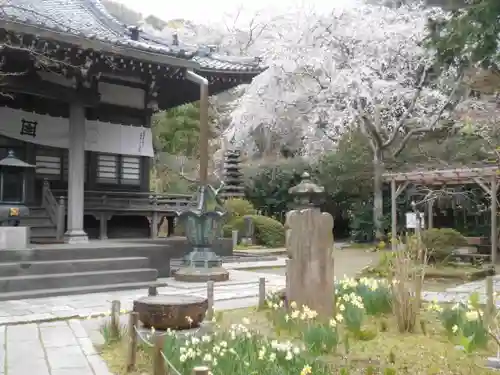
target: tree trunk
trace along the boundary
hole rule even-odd
[[[374,152],[373,160],[374,174],[374,205],[373,210],[374,232],[376,240],[380,241],[384,239],[383,226],[383,181],[382,179],[384,171],[384,167],[382,151],[379,149]]]

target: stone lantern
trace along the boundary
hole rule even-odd
[[[26,194],[26,170],[36,167],[15,157],[14,153],[11,149],[5,158],[0,161],[0,220],[2,226],[18,226],[20,217],[29,215],[29,209],[25,206]]]
[[[228,271],[222,268],[222,259],[212,251],[214,243],[221,231],[222,220],[226,214],[221,201],[217,196],[217,192],[211,185],[199,185],[193,204],[179,215],[179,223],[185,226],[185,233],[188,241],[194,250],[184,257],[183,261],[183,265],[175,274],[175,279],[181,281],[195,282],[214,281],[226,281],[229,277]]]
[[[315,208],[319,208],[324,199],[325,195],[324,187],[320,186],[316,184],[311,180],[308,172],[304,172],[301,177],[302,178],[301,182],[297,185],[292,187],[288,190],[289,194],[294,197],[294,207],[292,208],[298,209]]]
[[[21,218],[29,216],[29,208],[25,205],[26,195],[26,171],[30,168],[35,168],[35,166],[27,163],[15,157],[14,153],[11,149],[5,158],[0,161],[0,249],[23,249],[27,248],[29,241],[29,227],[23,226],[19,226]]]

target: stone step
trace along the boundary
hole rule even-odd
[[[21,226],[25,226],[50,225],[54,225],[50,219],[47,215],[42,215],[38,216],[33,216],[21,217],[19,221]]]
[[[46,209],[41,207],[29,207],[29,216],[32,217],[48,217]]]
[[[42,289],[55,289],[59,287],[68,288],[127,283],[146,282],[151,282],[156,281],[158,273],[157,269],[142,268],[144,269],[135,269],[87,272],[70,273],[18,276],[4,277],[0,277],[0,293],[30,291]]]
[[[57,231],[55,226],[51,224],[47,225],[30,225],[30,238],[56,238],[57,234]]]
[[[70,287],[46,289],[41,289],[29,291],[15,292],[0,293],[0,301],[41,298],[74,295],[97,293],[126,290],[143,290],[145,295],[147,295],[149,286],[163,287],[168,284],[160,282],[154,281],[156,282],[134,282],[98,285],[78,287]]]
[[[34,275],[47,275],[69,273],[73,273],[102,271],[149,268],[149,259],[146,257],[122,257],[120,258],[82,259],[74,259],[55,261],[10,262],[0,263],[0,277],[4,277]]]
[[[38,244],[36,245],[45,244],[64,244],[64,238],[63,238],[59,240],[58,241],[56,237],[35,237],[31,236],[30,239],[31,244]]]

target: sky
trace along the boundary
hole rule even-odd
[[[332,3],[344,2],[350,0],[279,0],[272,2],[272,7],[270,0],[253,0],[249,1],[233,0],[183,0],[174,2],[163,0],[114,0],[123,4],[132,9],[141,13],[145,16],[152,14],[164,20],[181,18],[193,21],[197,23],[216,23],[224,18],[224,14],[235,14],[239,8],[245,9],[243,13],[251,19],[254,14],[261,10],[270,8],[274,11],[286,10],[296,6],[303,6],[312,7],[319,11],[327,10],[332,7]]]

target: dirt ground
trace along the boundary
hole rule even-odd
[[[368,252],[358,249],[343,249],[341,250],[336,250],[335,255],[334,272],[337,278],[343,278],[344,276],[353,277],[362,270],[361,269],[369,265],[373,262],[377,262],[379,254],[375,252]],[[260,269],[257,271],[260,273],[265,273],[281,275],[285,275],[285,267],[276,267],[278,268]]]

